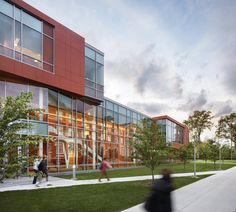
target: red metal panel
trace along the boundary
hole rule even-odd
[[[44,21],[54,26],[55,42],[55,61],[55,67],[54,72],[56,73],[51,73],[17,61],[7,58],[3,56],[0,56],[0,73],[9,73],[9,75],[14,74],[16,78],[19,77],[23,77],[24,78],[42,85],[49,86],[79,95],[84,95],[84,50],[85,42],[84,38],[62,25],[26,3],[21,0],[12,0],[12,2],[31,14]]]

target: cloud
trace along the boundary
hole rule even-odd
[[[135,110],[141,111],[145,114],[147,114],[151,116],[155,116],[165,113],[165,111],[169,109],[169,106],[165,104],[153,102],[142,103],[138,102],[129,102],[127,105],[132,108],[137,109]]]
[[[183,111],[189,111],[191,112],[195,110],[199,110],[204,109],[202,108],[206,105],[207,101],[207,97],[206,90],[202,89],[200,93],[199,94],[193,93],[189,95],[185,103],[180,105],[178,108],[178,110]]]
[[[212,109],[214,113],[215,113],[214,118],[219,118],[221,116],[227,115],[233,112],[233,108],[234,108],[232,100],[228,100],[224,102],[213,102],[212,105]]]
[[[107,74],[109,78],[118,78],[122,81],[128,82],[131,86],[135,88],[136,94],[143,97],[147,95],[151,96],[154,98],[162,97],[160,98],[178,98],[182,96],[183,90],[182,86],[183,80],[181,76],[170,69],[166,59],[158,57],[156,53],[154,44],[150,44],[145,48],[139,54],[135,54],[129,55],[124,58],[116,58],[115,60],[111,60],[107,62],[106,66],[109,71]]]
[[[176,55],[176,59],[175,64],[177,67],[180,67],[184,65],[188,58],[189,57],[189,53],[185,53],[181,54],[177,53]]]
[[[223,82],[225,86],[229,92],[230,94],[235,95],[236,95],[236,62],[235,64],[231,64],[231,66],[227,68],[226,69],[224,77]],[[235,57],[236,53],[234,56]]]
[[[182,86],[182,78],[178,75],[169,71],[168,66],[164,63],[166,62],[158,61],[156,60],[151,62],[140,69],[141,71],[142,72],[137,75],[135,82],[135,86],[136,90],[140,95],[144,95],[146,91],[147,92],[150,92],[154,94],[154,96],[158,97],[167,98],[174,98],[181,97],[183,91]]]

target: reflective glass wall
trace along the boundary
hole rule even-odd
[[[166,141],[168,142],[172,142],[177,143],[184,144],[184,127],[181,126],[167,119],[159,119],[161,120],[157,120],[157,124],[160,126],[161,130],[165,135],[166,137]]]
[[[6,1],[2,0],[0,2],[0,54],[28,64],[50,72],[54,72],[53,43],[54,43],[53,26],[36,18]]]
[[[69,96],[57,91],[28,84],[12,82],[5,80],[0,80],[0,94],[2,97],[9,96],[17,96],[22,91],[27,92],[31,91],[34,95],[32,103],[34,107],[43,109],[40,113],[36,113],[33,120],[29,120],[33,126],[33,130],[29,133],[43,135],[48,138],[48,142],[40,141],[38,145],[29,145],[27,153],[31,156],[40,156],[47,155],[49,172],[65,172],[71,170],[74,163],[78,170],[85,170],[96,169],[104,156],[112,163],[114,167],[125,167],[133,165],[131,158],[131,150],[130,141],[138,123],[142,119],[146,116],[111,100],[105,99],[101,105],[97,106],[92,105],[80,99]]]
[[[104,96],[104,57],[103,53],[88,44],[85,44],[85,95],[96,99],[103,100]]]

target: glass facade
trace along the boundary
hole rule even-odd
[[[8,75],[0,76],[0,97],[12,96],[16,96],[23,92],[33,92],[33,97],[32,106],[36,108],[41,108],[40,112],[31,114],[33,118],[29,120],[21,120],[24,122],[30,122],[33,128],[28,132],[21,130],[22,135],[28,133],[35,135],[40,135],[48,138],[46,142],[43,138],[38,145],[29,145],[25,151],[30,156],[40,156],[47,155],[49,172],[64,172],[72,170],[72,166],[76,164],[77,170],[86,170],[97,169],[98,165],[104,157],[108,158],[114,167],[127,167],[133,165],[131,158],[131,148],[130,141],[135,133],[137,124],[144,118],[150,118],[132,109],[104,97],[104,54],[100,51],[85,42],[84,51],[84,64],[85,96],[77,96],[63,93],[58,89],[63,89],[60,85],[55,83],[55,90],[44,87],[40,87],[35,84],[28,83],[27,80],[20,82],[16,79],[10,80],[12,75]],[[54,35],[54,27],[48,23],[35,17],[31,14],[11,3],[11,1],[0,0],[0,54],[49,72],[55,72]],[[165,133],[167,142],[171,142],[184,143],[184,128],[181,126],[167,119],[157,121],[161,126],[162,132]],[[41,86],[45,82],[39,80]],[[18,79],[23,79],[20,74]],[[63,55],[68,53],[61,52]]]
[[[103,100],[104,96],[104,57],[103,53],[88,44],[85,44],[85,95],[99,100]]]
[[[34,114],[34,120],[30,120],[32,127],[31,134],[38,134],[49,138],[48,142],[42,141],[37,145],[30,145],[28,148],[29,156],[40,155],[47,155],[49,172],[65,172],[71,170],[74,163],[78,168],[78,170],[84,170],[97,169],[98,163],[100,163],[103,157],[108,158],[114,167],[124,167],[131,166],[133,162],[130,157],[131,151],[131,147],[129,142],[132,138],[136,128],[136,124],[142,119],[148,117],[144,115],[111,100],[105,99],[100,106],[96,106],[88,103],[83,100],[69,96],[57,91],[28,84],[23,84],[1,80],[0,83],[1,92],[0,93],[2,97],[9,96],[17,96],[21,91],[34,93],[32,104],[35,108],[41,108],[42,112]],[[28,132],[22,132],[23,134]]]
[[[157,120],[157,124],[160,126],[161,130],[164,134],[166,137],[166,142],[173,143],[177,143],[184,144],[184,127],[183,127],[179,125],[174,122],[167,119],[159,119],[161,120]]]
[[[28,64],[47,71],[52,72],[54,71],[53,53],[54,39],[53,31],[53,27],[47,23],[40,20],[30,15],[24,11],[9,3],[7,1],[1,0],[0,5],[0,54]]]

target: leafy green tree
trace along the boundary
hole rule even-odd
[[[160,164],[162,160],[167,159],[168,152],[169,148],[167,144],[166,143],[165,137],[161,131],[160,130],[158,125],[153,121],[149,119],[143,119],[140,125],[137,126],[136,133],[134,134],[134,138],[131,142],[131,146],[133,147],[132,157],[133,159],[137,159],[139,161],[147,167],[151,169],[152,179],[154,183],[154,169]]]
[[[223,116],[219,119],[216,132],[216,136],[219,138],[221,138],[230,139],[231,143],[231,160],[232,158],[232,143],[234,143],[234,148],[236,151],[236,113],[232,113],[229,115]]]
[[[210,146],[209,142],[202,142],[202,144],[201,142],[199,146],[200,152],[200,159],[201,157],[204,161],[205,159],[205,164],[209,158],[210,152]]]
[[[38,136],[25,135],[21,132],[24,130],[31,130],[31,125],[27,122],[27,118],[29,118],[39,109],[33,109],[30,103],[32,99],[32,93],[21,93],[18,97],[13,97],[9,96],[4,99],[0,99],[0,169],[4,170],[5,174],[9,176],[16,175],[21,169],[23,165],[27,165],[27,158],[25,154],[19,154],[19,151],[28,144],[35,144],[39,138]]]
[[[182,162],[183,160],[184,168],[184,172],[186,168],[186,164],[189,158],[190,153],[191,154],[190,150],[191,151],[190,147],[186,146],[184,146],[180,147],[180,148],[176,150],[177,158],[181,160]]]
[[[188,127],[190,132],[190,134],[193,140],[194,146],[194,177],[196,177],[196,154],[197,156],[196,145],[200,143],[201,143],[201,135],[205,129],[211,129],[212,125],[213,125],[211,121],[212,117],[211,115],[211,111],[207,111],[203,110],[204,111],[194,111],[192,115],[189,116],[187,120],[184,120],[184,125],[185,123]]]
[[[201,138],[201,135],[205,129],[211,129],[211,128],[213,124],[211,121],[212,117],[211,115],[211,111],[207,111],[203,110],[204,111],[194,111],[192,115],[189,116],[187,120],[184,120],[184,124],[185,124],[188,126],[189,130],[191,133],[194,139],[194,141],[200,143],[201,141],[200,136]]]
[[[221,153],[221,159],[224,164],[224,162],[225,159],[230,159],[230,149],[228,145],[226,144],[225,144],[219,148],[222,148],[220,149]]]
[[[216,168],[216,162],[219,158],[219,144],[215,143],[211,143],[213,144],[210,144],[210,155],[209,153],[210,158],[214,163],[214,168]]]

